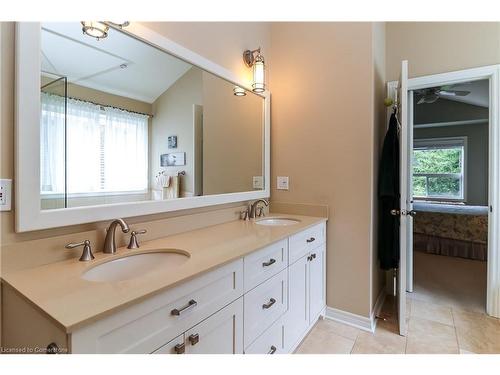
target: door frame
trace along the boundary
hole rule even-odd
[[[487,273],[487,292],[486,311],[488,315],[500,318],[500,186],[500,130],[499,126],[500,116],[500,64],[455,71],[412,78],[408,79],[408,97],[415,90],[425,88],[459,83],[469,81],[488,79],[489,83],[489,168],[488,197],[490,209],[488,215],[488,250]],[[412,292],[413,276],[413,245],[409,254],[407,254],[407,279],[407,284]],[[387,82],[387,92],[389,97],[394,98],[394,91],[397,87],[398,81]],[[413,125],[412,111],[408,112],[408,125]],[[410,168],[412,147],[409,151],[407,168]]]

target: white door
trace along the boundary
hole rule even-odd
[[[408,168],[408,172],[407,203],[407,208],[409,215],[407,215],[407,221],[406,225],[407,235],[406,260],[407,264],[406,268],[407,272],[406,279],[406,288],[407,292],[413,292],[413,219],[415,212],[413,209],[413,133],[414,129],[413,124],[413,103],[413,91],[409,91],[407,96],[408,100],[407,105],[408,109],[407,118],[407,124],[408,132],[407,136]]]
[[[325,290],[326,283],[325,282],[325,249],[326,245],[323,245],[311,251],[310,255],[309,268],[309,323],[311,324],[316,321],[326,304],[325,297],[326,297]]]
[[[409,140],[411,131],[408,127],[408,61],[402,61],[400,78],[398,82],[397,98],[399,106],[398,117],[400,125],[399,144],[400,142],[400,258],[397,281],[398,307],[398,313],[399,329],[400,335],[406,336],[406,290],[407,256],[408,246],[411,246],[408,236],[411,216],[406,214],[409,212],[408,207],[411,207],[411,185],[409,181],[411,177],[411,171],[409,167],[410,158],[409,151]]]
[[[302,337],[309,325],[309,259],[309,253],[289,266],[288,272],[289,280],[289,293],[288,297],[289,305],[288,310],[285,315],[284,339],[285,343],[285,351],[290,351],[293,347]]]
[[[192,328],[185,333],[185,350],[186,354],[243,354],[243,303],[242,298],[240,298]]]

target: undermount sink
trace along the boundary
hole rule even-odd
[[[133,254],[108,261],[95,266],[83,273],[82,278],[89,281],[106,282],[121,281],[134,278],[143,275],[152,271],[156,271],[160,270],[166,272],[176,268],[189,260],[190,254],[184,251],[173,249],[161,249],[137,254]]]
[[[287,226],[296,224],[300,222],[301,221],[296,219],[290,218],[270,217],[269,218],[261,219],[256,221],[255,223],[259,225],[274,226]]]

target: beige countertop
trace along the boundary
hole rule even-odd
[[[96,253],[93,261],[83,262],[73,259],[5,274],[2,277],[4,281],[49,316],[67,332],[71,332],[82,326],[155,294],[248,254],[318,223],[326,220],[326,218],[279,214],[274,213],[268,217],[291,217],[299,219],[299,223],[288,226],[270,226],[258,225],[251,221],[234,221],[174,235],[142,243],[140,249],[130,250],[125,247],[119,248],[116,254]],[[165,273],[160,270],[146,273],[131,279],[115,282],[96,282],[84,280],[81,276],[84,272],[98,264],[117,258],[150,250],[167,248],[188,251],[191,257],[176,269]]]

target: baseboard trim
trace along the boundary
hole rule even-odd
[[[383,288],[382,288],[378,296],[373,309],[371,317],[371,321],[373,328],[373,332],[375,331],[376,325],[378,321],[377,316],[379,315],[385,301],[385,299],[387,295],[385,287]]]
[[[345,311],[330,307],[326,307],[325,318],[349,325],[362,330],[369,332],[374,332],[376,327],[376,317],[379,313],[382,307],[385,300],[386,292],[384,287],[377,298],[373,311],[369,317],[362,316]]]
[[[370,332],[374,330],[371,319],[368,317],[362,316],[345,311],[330,307],[327,307],[326,310],[325,318],[349,325],[362,330]]]

